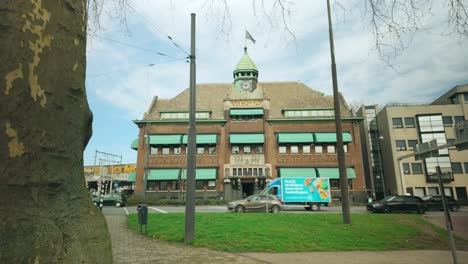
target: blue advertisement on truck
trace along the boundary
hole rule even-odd
[[[267,188],[262,192],[275,195],[283,202],[284,206],[302,206],[307,210],[314,210],[312,211],[320,210],[320,206],[327,206],[331,200],[329,178],[321,177],[281,177],[283,178],[278,178],[269,183]]]

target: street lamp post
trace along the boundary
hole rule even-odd
[[[144,175],[144,203],[146,203],[147,199],[147,181],[149,169],[148,166],[149,166],[149,162],[150,144],[150,137],[148,127],[145,127],[145,131],[144,138],[146,146],[146,155]]]

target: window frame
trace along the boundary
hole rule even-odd
[[[422,163],[411,163],[411,166],[412,174],[424,174]],[[414,168],[419,168],[417,169]]]
[[[463,172],[462,163],[460,162],[451,162],[451,169],[453,174],[463,174]],[[456,168],[457,168],[457,170],[453,169]]]
[[[395,146],[397,151],[405,151],[407,150],[406,141],[407,140],[395,140]],[[398,145],[400,144],[397,143],[403,143],[404,147]]]
[[[403,120],[400,116],[399,118],[392,118],[392,127],[395,128],[403,128]],[[401,124],[395,124],[399,122]]]
[[[415,118],[413,117],[405,117],[404,120],[404,126],[407,128],[415,128]],[[411,120],[412,124],[410,124],[408,125],[407,121],[408,121]]]
[[[314,149],[315,154],[322,154],[324,153],[323,148],[323,146],[321,145],[316,145],[315,144]],[[320,149],[320,151],[317,150]]]
[[[287,154],[287,147],[283,145],[279,145],[281,146],[278,146],[278,153],[281,154]]]
[[[409,163],[402,163],[402,167],[404,175],[405,174],[411,174],[410,165]]]
[[[299,146],[297,145],[291,145],[290,148],[290,153],[293,154],[299,154]]]

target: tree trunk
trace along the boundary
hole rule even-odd
[[[92,114],[89,109],[85,90],[86,46],[86,1],[64,0],[51,1],[31,0],[0,0],[0,48],[1,52],[0,75],[0,263],[112,263],[112,256],[110,238],[104,217],[92,203],[89,194],[86,190],[83,172],[83,151],[91,135]]]

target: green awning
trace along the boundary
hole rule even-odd
[[[278,136],[278,142],[279,144],[288,143],[312,143],[314,142],[312,133],[279,133]]]
[[[200,169],[196,169],[196,180],[216,180],[217,176],[217,169],[215,168],[198,168]],[[186,169],[182,169],[181,178],[182,180],[186,180],[187,176],[187,172]]]
[[[279,171],[280,177],[316,177],[316,172],[314,168],[280,168]]]
[[[149,174],[147,180],[178,180],[179,178],[180,169],[151,169]]]
[[[135,150],[138,150],[138,140],[139,142],[138,138],[136,139],[134,139],[131,144],[131,148]]]
[[[136,172],[133,172],[129,174],[127,180],[129,182],[135,182],[136,180]]]
[[[339,179],[339,169],[337,168],[317,168],[319,178],[320,177],[327,177],[331,179]],[[347,178],[350,179],[354,179],[357,177],[353,168],[347,168]]]
[[[263,144],[264,142],[264,134],[230,134],[230,144]]]
[[[257,115],[263,115],[264,113],[262,108],[249,108],[245,109],[230,109],[230,115],[233,116]]]
[[[328,143],[337,142],[337,138],[336,133],[314,133],[314,138],[316,143]],[[346,132],[344,132],[343,135],[343,142],[350,142],[352,141],[351,134]]]
[[[151,135],[150,138],[150,145],[180,145],[181,143],[181,141],[182,135]]]
[[[217,143],[217,135],[215,134],[199,134],[201,135],[196,135],[196,144],[211,144],[216,145]],[[182,144],[187,144],[188,142],[188,135],[183,135],[182,140]]]

